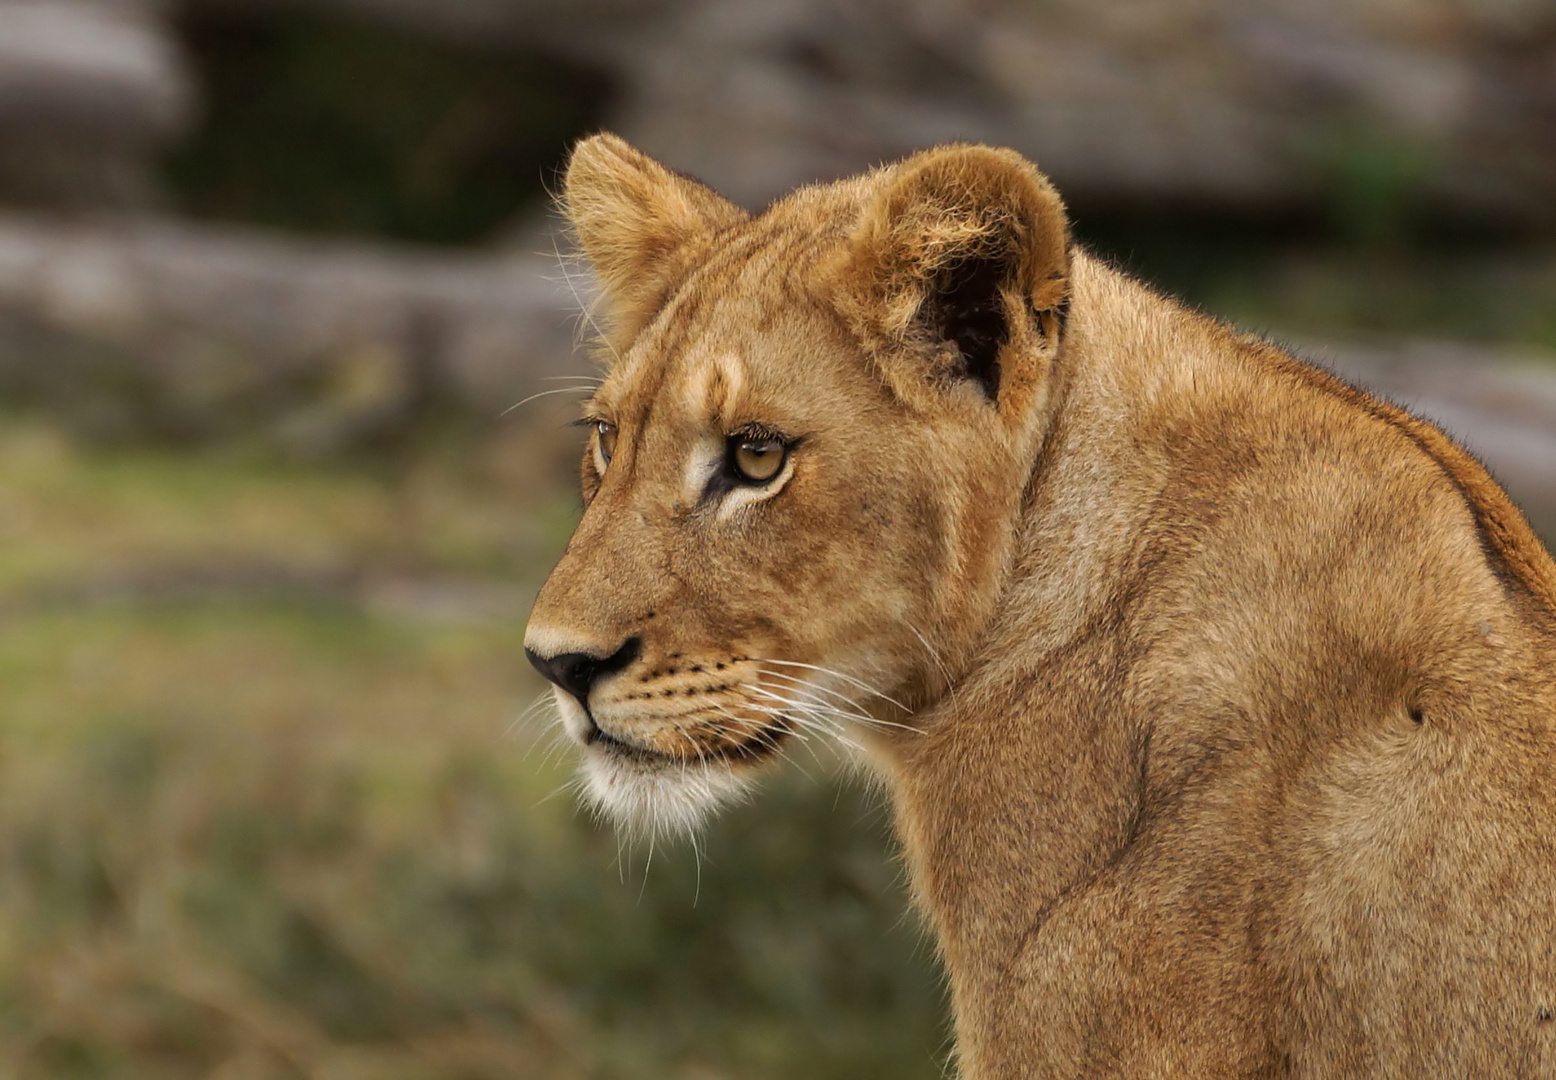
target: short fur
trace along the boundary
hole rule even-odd
[[[1145,288],[1069,243],[1063,205],[1037,169],[1009,150],[947,146],[844,182],[800,190],[753,218],[604,134],[578,146],[562,202],[605,287],[608,374],[588,409],[618,431],[613,458],[586,457],[584,517],[536,604],[526,644],[538,654],[610,655],[635,638],[637,658],[578,700],[558,693],[598,802],[637,823],[691,826],[789,741],[833,725],[861,743],[887,781],[914,892],[935,929],[951,982],[961,1073],[968,1078],[1111,1076],[1556,1076],[1556,564],[1480,464],[1429,424]],[[717,482],[727,439],[755,425],[792,443],[783,474],[769,487]]]

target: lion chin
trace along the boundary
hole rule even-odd
[[[621,829],[644,838],[694,834],[719,810],[742,798],[750,784],[727,763],[696,761],[645,761],[624,757],[609,749],[589,749],[580,765],[585,795],[591,806]]]
[[[556,697],[566,732],[584,748],[580,766],[581,791],[587,804],[598,814],[628,834],[646,839],[697,833],[720,810],[742,799],[751,786],[750,767],[724,759],[680,758],[636,750],[602,734],[573,698],[559,692]]]

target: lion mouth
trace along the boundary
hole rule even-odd
[[[793,733],[788,723],[783,717],[761,727],[741,741],[711,747],[698,744],[684,752],[671,753],[642,745],[611,734],[600,727],[591,714],[586,714],[589,726],[582,739],[585,745],[616,757],[654,765],[682,765],[696,762],[751,763],[778,753],[782,743]]]

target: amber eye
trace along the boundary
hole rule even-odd
[[[743,480],[752,483],[766,483],[778,475],[785,462],[787,448],[781,440],[769,438],[759,439],[738,437],[732,440],[732,460],[735,470]]]
[[[605,421],[596,421],[594,426],[596,430],[596,443],[599,471],[603,472],[610,462],[614,454],[617,438],[617,427]]]

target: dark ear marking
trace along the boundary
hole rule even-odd
[[[1027,313],[1035,330],[1040,334],[1047,336],[1050,332],[1043,316],[1048,316],[1052,323],[1052,346],[1056,347],[1063,338],[1069,313],[1070,297],[1067,292],[1053,307],[1040,310],[1031,298],[1027,298]]]
[[[953,343],[959,354],[959,375],[977,381],[991,403],[998,400],[1000,373],[998,361],[1000,351],[1009,340],[1010,330],[1001,287],[1010,275],[1008,260],[1001,258],[969,258],[947,269],[940,277],[935,294],[928,300],[926,316],[933,341]]]

